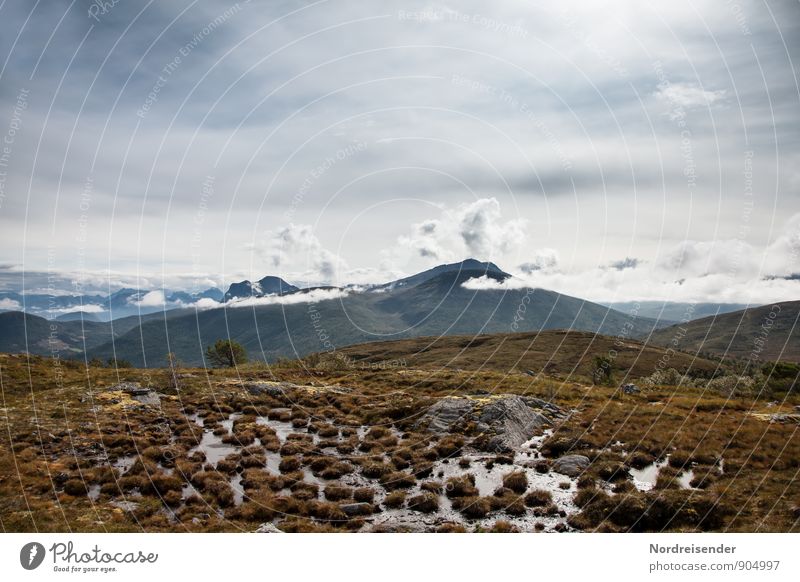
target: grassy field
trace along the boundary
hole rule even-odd
[[[248,531],[260,529],[287,531],[800,531],[800,440],[796,415],[797,397],[727,398],[700,388],[655,387],[624,395],[614,386],[594,386],[568,368],[573,354],[558,360],[556,368],[534,377],[517,369],[547,367],[535,350],[520,350],[531,338],[491,336],[453,353],[454,346],[421,350],[424,339],[348,349],[335,367],[323,358],[223,370],[181,369],[177,388],[165,370],[91,368],[25,355],[1,355],[0,525],[4,531]],[[551,402],[569,413],[515,457],[475,451],[476,427],[467,425],[442,436],[419,428],[417,422],[435,401],[463,394],[482,401],[504,394],[531,396]],[[153,387],[161,395],[159,405],[143,404],[124,391],[111,389],[122,380]],[[569,454],[585,455],[590,463],[582,473],[571,478],[552,472],[556,459]],[[661,467],[652,487],[642,488],[632,476],[655,465]],[[576,338],[567,336],[560,345],[580,348]],[[638,361],[630,367],[643,375],[648,369]]]

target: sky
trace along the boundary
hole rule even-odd
[[[800,10],[797,1],[527,2],[240,1],[4,1],[0,11],[0,289],[114,290],[124,286],[197,290],[275,274],[297,284],[383,282],[466,257],[492,261],[515,276],[505,286],[539,286],[597,301],[656,300],[755,303],[800,299]],[[497,284],[477,281],[475,289]]]

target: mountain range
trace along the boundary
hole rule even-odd
[[[313,352],[331,352],[356,344],[431,336],[450,336],[552,330],[572,330],[625,338],[647,338],[655,344],[671,341],[669,332],[660,329],[676,322],[651,309],[643,310],[661,317],[646,317],[633,308],[625,312],[546,289],[468,289],[463,285],[471,279],[482,278],[503,281],[511,276],[494,264],[471,259],[439,266],[400,280],[365,288],[345,287],[299,288],[271,275],[255,282],[245,281],[232,284],[216,306],[215,300],[201,305],[178,299],[189,306],[140,313],[106,322],[64,317],[54,322],[29,314],[14,312],[0,313],[0,351],[20,351],[65,357],[125,359],[137,366],[162,366],[169,351],[187,364],[202,365],[205,348],[219,338],[230,338],[242,344],[252,358],[270,362],[282,357],[301,357]],[[697,349],[687,342],[687,349]]]

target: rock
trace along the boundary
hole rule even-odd
[[[272,396],[280,396],[284,395],[285,387],[283,383],[262,381],[264,382],[257,382],[246,384],[245,389],[252,395],[257,395],[266,394]]]
[[[553,462],[551,467],[553,471],[573,478],[577,477],[587,469],[590,463],[589,457],[574,454],[560,457]]]
[[[284,533],[284,532],[271,523],[264,523],[257,528],[256,533]]]
[[[429,409],[416,425],[425,426],[431,431],[437,433],[441,433],[450,432],[454,425],[460,421],[464,420],[473,410],[475,406],[475,401],[465,398],[450,397],[442,399],[429,408]]]
[[[621,388],[624,394],[633,394],[638,393],[641,391],[637,385],[630,383],[628,383],[623,385],[622,384]]]
[[[510,451],[516,449],[536,434],[539,430],[552,424],[550,420],[541,413],[530,408],[520,396],[505,396],[504,397],[496,399],[485,405],[478,420],[482,423],[487,424],[494,435],[489,440],[484,449],[494,452]]]
[[[361,502],[357,503],[344,504],[339,507],[348,517],[371,515],[374,511],[374,508],[372,504],[365,502]]]
[[[525,398],[514,395],[500,395],[486,398],[454,397],[443,398],[432,406],[428,410],[417,423],[417,427],[425,428],[436,433],[452,432],[459,423],[474,422],[483,435],[475,443],[484,450],[492,452],[505,452],[515,450],[545,427],[552,425],[551,421],[544,413],[533,409]],[[547,408],[539,407],[546,411],[552,410],[551,416],[563,416],[564,412],[547,402]]]
[[[136,382],[121,382],[109,388],[108,391],[122,391],[129,395],[135,400],[141,404],[153,406],[160,406],[160,395],[149,387],[144,387],[140,384]]]

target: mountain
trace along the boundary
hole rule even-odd
[[[254,297],[262,297],[268,295],[280,295],[297,291],[300,289],[278,277],[272,276],[266,276],[254,284],[247,280],[231,284],[224,296],[225,302],[235,299]]]
[[[475,261],[442,266],[371,291],[359,292],[328,288],[331,299],[321,300],[317,293],[312,303],[296,296],[308,290],[299,290],[277,296],[275,303],[237,307],[235,301],[215,310],[175,310],[143,318],[140,325],[115,338],[114,342],[92,348],[89,355],[106,359],[113,353],[138,365],[161,366],[166,353],[173,352],[186,364],[202,364],[205,347],[218,339],[230,337],[243,345],[253,359],[273,361],[279,357],[295,357],[321,351],[334,351],[346,346],[373,341],[429,336],[442,336],[535,331],[546,329],[568,329],[630,337],[634,333],[646,335],[657,325],[655,320],[627,315],[597,304],[543,289],[470,290],[462,286],[468,279],[486,276],[500,281],[509,276],[494,265]]]
[[[649,337],[649,343],[673,347],[695,353],[710,353],[748,359],[777,360],[800,362],[800,300],[757,307],[753,307],[738,311],[700,319],[656,330]]]
[[[66,358],[78,356],[98,346],[111,342],[112,338],[138,327],[141,321],[138,317],[124,318],[111,323],[91,321],[52,321],[38,316],[21,312],[0,312],[0,352],[29,352],[33,354]]]
[[[69,321],[77,321],[100,322],[101,320],[97,314],[89,312],[81,311],[77,311],[73,312],[67,313],[57,316],[54,321],[60,321],[64,322]]]
[[[640,316],[658,319],[662,321],[675,323],[710,316],[737,311],[747,308],[748,304],[722,303],[695,303],[660,301],[630,301],[626,302],[602,303],[616,310],[628,313],[636,310]]]
[[[223,300],[224,295],[222,291],[216,288],[210,288],[198,293],[190,293],[183,291],[175,291],[170,293],[166,298],[168,302],[175,303],[179,302],[181,303],[188,304],[193,303],[201,299],[207,298],[219,302]]]
[[[410,287],[424,282],[445,273],[454,272],[469,272],[480,271],[480,276],[487,275],[496,275],[503,279],[510,277],[510,274],[504,272],[492,262],[481,262],[475,259],[470,258],[461,262],[449,264],[440,265],[420,273],[379,286],[382,288],[387,288]]]

